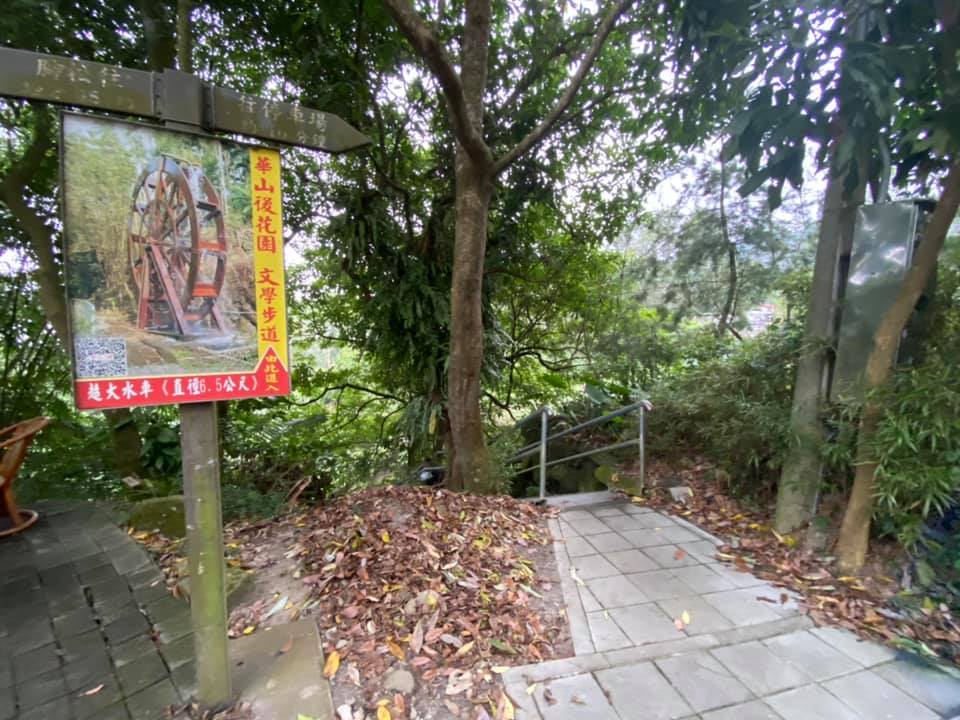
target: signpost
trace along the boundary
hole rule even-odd
[[[266,148],[241,148],[198,134],[204,131],[221,131],[338,154],[368,145],[369,139],[335,115],[220,88],[173,69],[155,73],[0,47],[0,95],[143,117],[163,122],[167,131],[65,113],[63,143],[67,283],[73,345],[76,404],[83,409],[179,403],[191,590],[199,702],[209,708],[231,700],[227,634],[216,400],[288,394],[290,370],[286,338],[279,152]],[[125,195],[124,272],[109,263],[117,238],[86,214],[83,198],[72,195],[84,150],[102,132],[120,139],[110,162],[121,164],[128,155],[140,170],[120,192]],[[230,199],[248,195],[252,266],[243,273],[244,249],[231,246],[231,224],[247,212],[230,208]],[[203,363],[220,351],[232,357],[214,373]],[[155,348],[162,360],[164,344],[175,361],[152,363],[148,348]],[[238,173],[246,178],[246,188],[226,187]],[[167,151],[178,146],[190,159]]]

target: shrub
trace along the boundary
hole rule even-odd
[[[800,341],[800,328],[795,325],[776,325],[759,337],[728,345],[712,358],[701,356],[655,386],[650,395],[654,408],[648,416],[648,446],[653,454],[665,456],[694,453],[703,455],[730,477],[734,489],[751,496],[771,493],[789,440],[789,419],[796,360]]]

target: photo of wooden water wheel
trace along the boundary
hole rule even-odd
[[[226,275],[227,247],[222,202],[212,183],[200,167],[167,155],[160,155],[149,162],[135,183],[127,229],[129,259],[134,290],[137,297],[137,326],[147,331],[185,337],[224,333],[226,328],[218,303]]]

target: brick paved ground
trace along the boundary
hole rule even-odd
[[[507,691],[519,706],[518,720],[671,720],[685,718],[708,720],[931,720],[960,718],[960,680],[885,647],[862,641],[843,629],[815,628],[790,595],[748,574],[737,572],[713,559],[716,540],[684,521],[594,493],[567,507],[551,528],[577,656],[513,669],[504,675]],[[680,631],[674,621],[688,613],[690,624]]]
[[[163,717],[166,707],[190,696],[194,683],[193,653],[188,605],[167,593],[160,573],[147,554],[102,511],[91,505],[48,505],[36,526],[15,537],[0,540],[0,720],[150,720]]]

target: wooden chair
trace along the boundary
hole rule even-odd
[[[38,520],[38,513],[33,510],[18,508],[14,497],[13,484],[31,443],[36,435],[51,422],[47,417],[37,417],[0,429],[0,449],[4,450],[0,465],[0,537],[13,535],[33,525]]]

